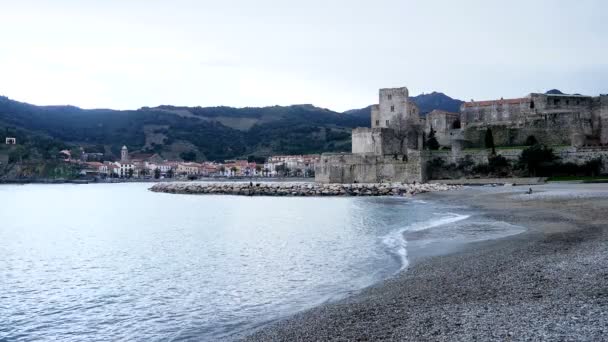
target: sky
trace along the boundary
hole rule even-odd
[[[231,106],[238,107],[301,104],[308,103],[338,111],[364,107],[378,101],[378,88],[407,86],[411,95],[438,91],[462,100],[519,97],[556,88],[568,93],[595,95],[608,92],[608,0],[529,0],[525,1],[423,0],[335,0],[278,1],[264,0],[224,0],[220,1],[158,0],[0,0],[0,94],[16,100],[42,105],[70,104],[86,108],[133,109],[164,104],[191,106]]]

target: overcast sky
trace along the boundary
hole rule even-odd
[[[482,1],[302,0],[296,1],[244,0],[200,1],[174,0],[78,0],[18,1],[0,0],[0,93],[11,98],[36,104],[71,104],[87,108],[132,109],[163,104],[202,106],[224,105],[241,107],[308,103],[340,111],[376,104],[378,88],[408,86],[411,95],[439,91],[463,100],[517,97],[553,88],[592,95],[608,92],[608,0],[551,1]]]

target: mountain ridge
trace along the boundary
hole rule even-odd
[[[103,150],[108,156],[117,157],[121,146],[126,145],[133,151],[158,153],[168,159],[179,159],[183,152],[195,152],[197,160],[220,160],[253,155],[262,157],[277,154],[301,154],[327,152],[350,152],[350,132],[353,127],[370,127],[370,106],[346,111],[341,113],[309,104],[300,104],[285,106],[251,107],[236,108],[227,106],[205,107],[194,107],[167,105],[140,108],[135,110],[85,109],[69,105],[39,106],[13,100],[0,95],[0,132],[4,131],[7,136],[15,134],[24,145],[41,139],[47,142],[42,146],[30,146],[35,149],[41,149],[66,145],[80,145],[88,149]],[[433,93],[411,98],[415,101],[420,101],[421,112],[435,109],[452,110],[460,100],[453,99],[442,93]],[[49,139],[58,143],[54,144],[47,143]],[[40,154],[53,154],[46,150]]]

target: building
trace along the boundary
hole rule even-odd
[[[316,155],[281,155],[269,157],[263,166],[261,171],[262,175],[269,176],[290,175],[307,177],[314,174],[315,166],[320,159],[320,155]]]
[[[173,169],[173,165],[165,162],[160,162],[162,163],[146,163],[146,167],[150,175],[154,175],[154,171],[155,173],[158,168],[161,176],[167,176],[168,173]]]
[[[532,93],[525,97],[484,101],[472,101],[464,103],[461,107],[460,119],[465,143],[470,146],[482,146],[486,130],[491,129],[496,146],[519,146],[524,145],[529,136],[534,136],[537,141],[547,145],[560,146],[595,146],[608,144],[608,95],[601,95],[596,97],[574,94],[574,95],[550,93],[543,94],[537,93]]]
[[[431,130],[435,132],[435,137],[441,146],[450,146],[453,134],[461,129],[460,114],[439,110],[434,110],[426,115],[424,125],[427,138],[431,131]]]
[[[182,162],[177,165],[177,174],[182,175],[199,175],[200,171],[202,165],[197,163],[191,162]]]
[[[423,145],[422,136],[424,120],[420,116],[418,108],[409,97],[409,92],[407,88],[401,88],[379,89],[379,104],[371,107],[371,128],[355,128],[352,132],[352,153],[323,153],[315,170],[315,181],[326,183],[367,183],[390,182],[422,182],[427,178],[424,171],[425,163],[421,150]]]
[[[128,163],[129,161],[129,154],[128,149],[125,144],[125,146],[122,147],[121,152],[121,163]]]

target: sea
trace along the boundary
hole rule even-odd
[[[413,251],[432,251],[440,253],[460,244],[520,233],[524,228],[492,220],[464,206],[445,205],[435,201],[401,197],[252,197],[212,195],[181,195],[150,192],[146,183],[117,184],[0,185],[0,341],[201,341],[230,340],[298,312],[348,296],[407,269]]]

